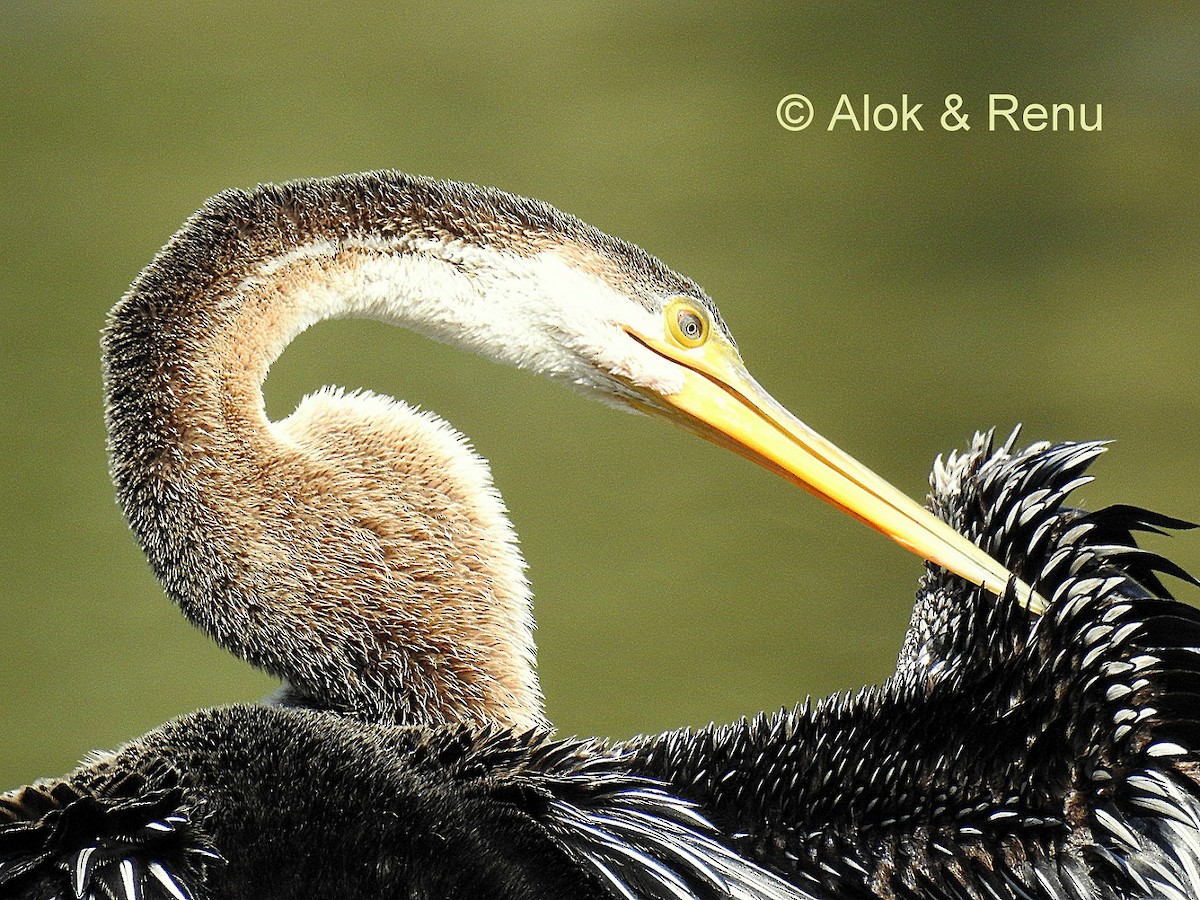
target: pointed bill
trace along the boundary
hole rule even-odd
[[[656,353],[683,367],[684,387],[676,393],[665,394],[634,387],[646,401],[633,404],[646,411],[671,420],[702,437],[763,465],[872,527],[918,555],[999,596],[1013,580],[1021,603],[1038,615],[1047,608],[1044,599],[976,545],[795,417],[754,381],[732,345],[716,334],[703,346],[685,350],[666,340],[630,331],[630,335]]]

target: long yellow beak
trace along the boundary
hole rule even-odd
[[[1040,615],[1047,608],[1044,599],[976,545],[792,415],[751,378],[734,346],[715,332],[701,347],[680,348],[667,337],[650,336],[627,329],[631,336],[656,353],[678,364],[684,371],[684,387],[668,395],[638,387],[646,402],[634,402],[636,407],[671,420],[694,433],[766,467],[890,537],[905,548],[995,594],[1000,595],[1013,580],[1020,600],[1031,611]]]

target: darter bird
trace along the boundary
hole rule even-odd
[[[1196,822],[1191,742],[1179,689],[1196,670],[1187,641],[1197,617],[1168,599],[1152,573],[1158,557],[1135,555],[1127,529],[1158,520],[1127,510],[1095,514],[1090,528],[1059,507],[1070,484],[1053,481],[1091,457],[1079,448],[990,457],[979,448],[940,470],[934,517],[790,416],[747,375],[713,302],[695,285],[645,253],[538,202],[487,189],[384,172],[220,194],[183,226],[113,311],[105,341],[110,447],[119,501],[162,583],[183,612],[226,648],[287,682],[277,705],[236,707],[185,716],[61,779],[5,795],[0,839],[0,887],[33,897],[542,896],[1134,896],[1145,885],[1195,891],[1196,853],[1169,858],[1167,836]],[[931,561],[896,676],[879,689],[727,728],[671,733],[609,747],[546,738],[522,560],[484,465],[443,421],[377,395],[318,392],[281,423],[267,420],[260,390],[269,365],[297,333],[324,317],[377,317],[568,383],[593,396],[672,420],[781,473]]]

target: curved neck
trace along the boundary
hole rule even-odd
[[[498,251],[445,209],[428,205],[432,183],[399,177],[367,185],[340,180],[317,185],[317,196],[279,189],[221,195],[188,222],[114,309],[104,341],[112,470],[119,501],[164,587],[188,617],[234,654],[288,681],[305,702],[379,720],[416,724],[465,721],[526,727],[545,723],[536,675],[529,594],[516,541],[485,465],[443,421],[381,396],[323,391],[309,397],[282,423],[266,419],[261,388],[269,366],[296,335],[321,318],[358,315],[380,318],[479,350],[481,334],[505,333],[495,293],[538,282],[512,270],[549,265],[536,239]],[[516,322],[512,338],[492,354],[529,363]],[[555,360],[539,358],[535,367],[554,372]]]

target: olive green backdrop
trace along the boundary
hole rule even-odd
[[[425,9],[220,2],[105,3],[5,0],[0,6],[0,279],[3,405],[0,420],[0,788],[66,770],[88,749],[113,745],[197,706],[257,699],[273,684],[193,630],[161,594],[112,501],[104,449],[97,337],[107,310],[177,225],[208,196],[228,186],[387,167],[496,185],[547,200],[653,252],[702,283],[719,302],[756,377],[802,417],[913,495],[923,495],[931,459],[984,427],[1025,423],[1027,439],[1116,438],[1082,501],[1138,503],[1200,520],[1197,377],[1200,372],[1200,15],[1181,3],[1169,11],[1058,13],[1009,5],[985,19],[949,3],[899,10],[852,4],[700,5],[440,4]],[[900,643],[920,565],[916,558],[763,471],[686,435],[377,324],[341,322],[317,326],[285,355],[267,383],[271,414],[284,416],[303,394],[327,382],[387,392],[435,409],[468,434],[491,463],[521,536],[535,590],[542,677],[552,718],[565,733],[615,735],[738,716],[885,678]],[[1024,102],[1104,104],[1102,133],[988,133],[983,108],[988,91],[1014,93]],[[840,93],[923,103],[921,134],[823,130]],[[776,102],[795,91],[813,100],[820,122],[795,134],[776,122]],[[946,94],[961,93],[973,130],[943,133],[937,120]],[[1153,544],[1200,570],[1200,535]]]

